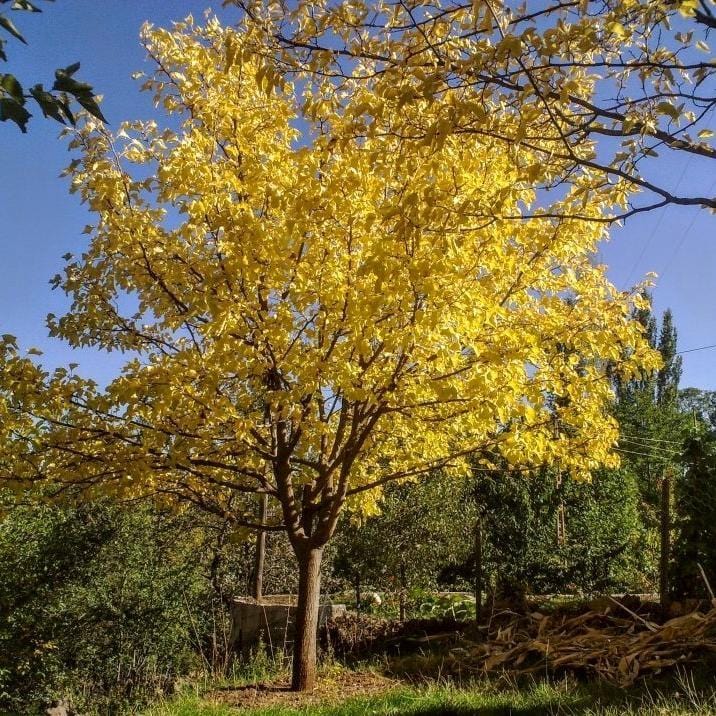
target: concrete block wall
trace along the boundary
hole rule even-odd
[[[246,655],[261,641],[270,653],[280,650],[290,650],[293,642],[296,607],[296,598],[292,595],[273,595],[262,598],[261,602],[247,597],[235,598],[232,607],[232,623],[231,642],[236,652]],[[319,607],[319,628],[329,620],[346,613],[346,606],[342,604],[324,604]]]

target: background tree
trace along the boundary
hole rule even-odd
[[[699,433],[703,432],[712,433],[716,430],[716,391],[703,390],[690,387],[679,391],[678,399],[679,409],[684,413],[692,418],[692,424],[696,421],[696,432]]]
[[[124,713],[129,706],[137,706],[162,693],[171,693],[177,679],[196,670],[204,661],[213,659],[216,636],[222,649],[220,607],[205,573],[209,555],[203,544],[205,537],[195,515],[162,515],[146,507],[100,504],[76,506],[41,505],[15,506],[2,495],[5,512],[0,523],[0,712],[7,714],[40,714],[55,698],[71,703],[73,708],[89,714]]]
[[[477,498],[481,509],[484,534],[484,567],[487,582],[497,597],[519,602],[528,594],[573,593],[590,594],[630,590],[641,568],[639,550],[641,525],[639,507],[640,498],[637,480],[633,474],[623,468],[596,472],[591,481],[580,483],[568,478],[560,480],[554,470],[544,470],[530,477],[507,471],[484,472],[477,475]],[[561,512],[565,532],[557,528]]]
[[[658,582],[663,599],[668,600],[668,550],[671,536],[670,517],[674,485],[682,471],[682,453],[684,442],[691,433],[693,422],[679,407],[679,382],[681,375],[681,358],[677,352],[677,335],[670,310],[665,311],[660,326],[647,303],[635,316],[644,325],[650,345],[660,352],[662,364],[658,371],[642,375],[617,385],[617,398],[614,416],[619,420],[621,431],[618,449],[627,468],[637,476],[641,498],[642,544],[639,550],[648,557],[643,562],[651,567],[644,576],[646,584],[654,591]]]
[[[75,102],[97,119],[105,121],[93,90],[89,84],[77,80],[74,76],[81,66],[78,62],[67,67],[55,70],[55,82],[50,90],[46,90],[42,84],[35,84],[26,92],[17,77],[11,73],[0,73],[0,121],[13,121],[23,133],[27,131],[27,122],[32,116],[27,107],[27,101],[33,99],[45,117],[50,117],[63,124],[75,124],[75,116],[72,104]],[[5,48],[7,34],[27,45],[26,40],[14,23],[5,13],[0,12],[0,29],[6,33],[6,37],[0,36],[0,61],[8,62]],[[37,13],[42,12],[41,8],[28,0],[0,0],[0,8],[11,2],[10,10]]]
[[[656,473],[659,465],[670,462],[673,467],[679,464],[681,447],[692,425],[679,407],[679,385],[682,369],[682,358],[677,352],[677,333],[670,309],[664,312],[660,327],[650,308],[650,297],[646,296],[647,305],[634,315],[645,328],[645,335],[651,346],[660,353],[662,366],[655,372],[646,372],[627,381],[617,381],[616,390],[617,401],[615,414],[621,425],[620,449],[625,458],[630,461],[647,480]]]
[[[605,233],[604,215],[627,200],[626,186],[580,179],[559,203],[561,217],[580,207],[581,220],[546,217],[519,223],[508,218],[536,197],[532,168],[541,154],[524,144],[507,151],[477,134],[432,136],[452,99],[388,103],[365,137],[352,138],[346,131],[367,101],[379,101],[383,79],[356,88],[331,109],[311,86],[289,84],[282,59],[273,55],[273,42],[253,25],[227,30],[211,19],[205,28],[182,22],[171,31],[147,28],[143,37],[157,70],[146,84],[178,130],[160,128],[156,121],[126,123],[114,137],[91,118],[71,143],[81,153],[71,166],[72,185],[96,217],[87,249],[54,281],[73,298],[69,313],[49,319],[52,332],[74,345],[132,352],[120,376],[103,391],[66,368],[48,375],[4,338],[0,387],[0,462],[5,479],[21,485],[45,479],[48,489],[192,504],[240,527],[286,530],[299,567],[293,687],[309,688],[314,681],[321,558],[346,503],[367,514],[375,510],[384,484],[434,472],[466,474],[468,457],[492,448],[509,466],[559,462],[578,477],[614,460],[617,425],[609,414],[608,359],[629,375],[656,362],[630,312],[639,299],[616,290],[590,258]],[[260,525],[255,522],[255,494],[268,494],[276,523]],[[401,135],[406,121],[416,129],[413,139]],[[563,428],[558,440],[552,437],[555,418]]]
[[[597,471],[589,484],[576,484],[570,480],[561,480],[553,469],[527,479],[506,470],[476,474],[479,501],[482,505],[486,571],[499,596],[519,599],[524,593],[631,591],[654,591],[657,583],[660,546],[661,479],[664,470],[682,471],[681,446],[692,428],[689,412],[682,409],[678,388],[681,371],[681,358],[677,352],[677,336],[671,311],[666,310],[660,324],[651,311],[648,294],[643,305],[635,311],[635,317],[644,327],[645,337],[662,358],[660,370],[615,383],[616,400],[613,409],[621,428],[619,450],[623,460],[620,469]],[[561,510],[566,528],[563,536],[557,528]],[[708,401],[699,407],[706,410]]]
[[[334,573],[343,577],[355,586],[357,602],[361,589],[376,588],[398,594],[401,620],[406,618],[407,602],[411,589],[437,589],[444,573],[452,571],[467,560],[472,546],[472,524],[474,520],[474,506],[467,498],[464,481],[437,473],[414,484],[398,484],[387,487],[380,504],[380,514],[368,518],[360,525],[347,514],[343,519],[337,536]]]
[[[676,404],[678,394],[679,384],[682,373],[682,358],[677,352],[677,333],[673,320],[671,310],[667,309],[663,315],[659,340],[657,348],[662,358],[663,364],[656,373],[656,404],[662,408],[668,407],[673,410],[678,408]]]
[[[713,438],[695,438],[688,441],[684,452],[685,470],[683,477],[677,482],[675,498],[675,516],[676,538],[674,544],[674,562],[672,568],[672,591],[676,597],[691,597],[710,598],[710,593],[702,575],[701,568],[712,587],[716,584],[716,457]]]

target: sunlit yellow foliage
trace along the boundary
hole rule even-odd
[[[228,30],[212,19],[202,28],[188,20],[169,31],[146,27],[143,39],[158,68],[145,84],[168,115],[164,127],[152,122],[128,122],[113,136],[90,118],[72,141],[80,156],[70,168],[72,186],[95,216],[88,247],[56,280],[74,299],[67,316],[50,320],[53,332],[73,344],[129,351],[124,372],[104,391],[64,370],[48,376],[6,342],[0,388],[5,460],[17,479],[39,476],[116,494],[188,501],[250,523],[240,493],[265,491],[278,500],[292,541],[326,542],[344,503],[364,512],[375,511],[381,485],[390,479],[415,477],[436,466],[464,474],[466,458],[502,455],[512,465],[529,466],[557,461],[576,476],[615,462],[616,425],[608,412],[611,390],[606,367],[628,374],[657,364],[630,315],[634,298],[613,288],[593,258],[599,241],[606,237],[605,217],[627,199],[625,186],[586,173],[550,205],[562,218],[520,219],[542,204],[534,179],[544,172],[538,155],[525,144],[498,145],[478,134],[446,131],[458,103],[475,102],[468,94],[405,100],[381,84],[361,83],[332,103],[317,98],[315,87],[288,73],[255,26]],[[533,120],[507,112],[496,119],[510,132]],[[382,109],[358,134],[357,118],[377,103]]]
[[[675,196],[665,179],[659,154],[689,153],[692,157],[716,159],[716,149],[706,140],[711,136],[713,84],[716,72],[707,32],[716,22],[708,3],[691,0],[428,0],[304,0],[290,4],[279,0],[226,0],[244,9],[255,46],[269,46],[260,54],[279,57],[285,68],[297,71],[312,90],[305,110],[314,118],[329,117],[334,127],[336,108],[345,109],[341,121],[348,136],[371,135],[386,123],[399,136],[421,138],[438,147],[447,135],[477,135],[510,153],[517,142],[528,149],[520,176],[533,186],[556,186],[623,182],[624,191],[644,190],[638,206],[617,204],[621,216],[671,203],[716,207],[714,196]],[[427,103],[433,104],[416,124],[414,111]],[[590,204],[588,188],[582,196]]]

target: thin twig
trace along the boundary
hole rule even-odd
[[[712,600],[716,599],[716,597],[703,568],[701,564],[697,563],[699,569],[708,591]]]
[[[654,632],[658,631],[655,625],[637,614],[620,602],[613,598],[614,597],[609,596],[610,601],[623,609],[628,613],[634,618],[644,624],[650,631]]]

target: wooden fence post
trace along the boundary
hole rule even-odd
[[[670,587],[669,580],[670,546],[671,514],[671,472],[668,467],[663,474],[661,482],[660,527],[659,595],[661,608],[664,613],[668,611],[670,604]]]

